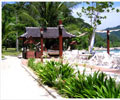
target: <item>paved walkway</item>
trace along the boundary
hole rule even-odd
[[[9,99],[15,100],[22,99],[39,99],[44,98],[42,99],[51,98],[51,99],[54,98],[50,95],[48,93],[43,87],[39,86],[38,82],[37,82],[28,74],[22,66],[21,68],[21,59],[17,58],[18,57],[13,57],[7,56],[5,60],[2,60],[2,66],[0,66],[0,75],[1,73],[0,78],[0,99],[6,99],[4,100]]]

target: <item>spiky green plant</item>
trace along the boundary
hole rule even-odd
[[[56,82],[55,80],[57,89],[61,89],[63,86],[65,82],[65,80],[71,77],[74,77],[75,76],[74,69],[68,64],[64,64],[60,63],[59,70],[59,77],[58,75],[57,80]]]
[[[32,68],[34,71],[35,69],[35,62],[34,64],[35,59],[34,58],[30,58],[28,61],[28,66]]]
[[[45,66],[41,66],[41,68],[39,70],[39,76],[42,80],[43,83],[49,85],[50,86],[54,86],[56,78],[58,77],[59,73],[59,71],[56,65],[58,65],[58,63],[53,61],[49,61],[51,62],[45,62],[47,63],[43,65]]]
[[[63,80],[70,77],[74,76],[74,69],[70,66],[68,65],[70,64],[61,64],[59,71],[59,73],[61,76],[61,77]]]
[[[84,70],[82,74],[81,74],[79,70],[78,71],[77,73],[74,73],[74,69],[68,64],[63,64],[59,62],[51,61],[47,61],[47,62],[43,64],[39,62],[40,63],[35,64],[34,61],[34,59],[29,59],[28,64],[37,74],[41,79],[41,81],[49,86],[56,87],[56,88],[59,92],[59,93],[65,97],[70,98],[120,98],[120,83],[116,83],[115,81],[116,80],[112,78],[107,76],[105,73],[97,71],[92,74],[86,75]]]
[[[109,77],[107,77],[107,75],[102,72],[101,73],[99,72],[94,72],[94,74],[93,75],[89,75],[87,76],[83,73],[84,74],[80,74],[80,72],[78,72],[78,76],[73,78],[72,77],[68,79],[67,78],[63,88],[60,91],[60,93],[64,94],[66,97],[73,98],[119,98],[120,96],[120,84],[116,84],[115,80],[113,78]]]

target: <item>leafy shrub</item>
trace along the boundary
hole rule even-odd
[[[73,98],[119,98],[120,96],[120,84],[117,85],[115,81],[115,80],[110,77],[108,78],[106,74],[97,72],[94,72],[93,76],[91,75],[86,76],[83,72],[83,74],[80,74],[80,72],[78,72],[78,76],[73,78],[72,77],[68,79],[67,78],[63,88],[60,91],[60,93],[64,94],[66,97]]]
[[[61,86],[59,83],[69,77],[71,77],[75,74],[72,73],[74,72],[73,68],[72,68],[67,64],[63,64],[59,62],[52,61],[48,61],[44,64],[40,63],[40,62],[35,64],[34,61],[34,59],[29,59],[28,63],[28,67],[29,65],[36,73],[41,79],[43,83],[48,85],[51,86],[56,86],[60,88]]]
[[[59,75],[56,80],[55,82],[55,86],[58,87],[56,88],[60,90],[63,86],[66,79],[72,77],[76,76],[75,75],[73,67],[72,69],[70,65],[69,67],[69,64],[63,64],[61,63],[59,67]]]
[[[35,69],[35,62],[34,64],[35,59],[34,58],[30,58],[28,61],[28,66],[32,68],[34,71]]]
[[[6,57],[2,55],[2,59]]]
[[[69,77],[73,76],[74,74],[73,75],[74,70],[67,64],[63,64],[59,62],[51,61],[49,62],[45,62],[47,63],[40,67],[39,70],[39,76],[42,80],[43,83],[48,85],[51,86],[58,86],[60,89],[61,85],[60,83],[59,85],[59,83]]]
[[[34,61],[34,59],[29,59],[28,64],[37,74],[41,79],[41,81],[49,86],[54,87],[58,90],[59,93],[65,97],[70,98],[120,98],[120,82],[118,85],[113,78],[107,76],[105,73],[101,72],[98,71],[93,73],[93,75],[89,74],[90,75],[85,75],[85,70],[82,75],[79,71],[76,73],[74,73],[74,69],[68,64],[63,64],[59,62],[52,61],[48,61],[44,64],[39,62],[40,63],[35,64]]]
[[[68,65],[70,64],[61,64],[59,71],[59,73],[61,76],[61,77],[63,80],[70,77],[74,76],[74,75],[73,72],[74,74],[74,69],[72,68],[70,68],[72,67]]]
[[[42,65],[39,71],[39,76],[42,80],[43,83],[49,85],[50,86],[54,86],[54,83],[59,74],[59,72],[56,65],[57,65],[57,62],[51,61],[49,62],[47,62],[43,67]]]
[[[36,63],[34,67],[36,68],[34,68],[37,74],[39,74],[41,69],[43,69],[44,65],[40,62]]]

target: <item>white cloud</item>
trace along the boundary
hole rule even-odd
[[[118,13],[114,11],[115,12],[105,13],[101,14],[104,16],[107,16],[107,18],[103,20],[102,19],[102,23],[103,24],[99,25],[98,29],[104,29],[108,27],[114,27],[118,25],[120,25],[120,12]],[[120,7],[116,7],[116,9],[120,9]]]
[[[100,14],[107,17],[106,19],[102,20],[102,24],[100,25],[99,25],[97,29],[100,30],[110,27],[114,27],[118,25],[120,25],[120,12],[118,13],[115,11],[108,13],[107,12]],[[72,14],[74,17],[78,17],[77,12],[81,12],[82,6],[78,6],[78,8],[73,8],[72,10]],[[86,17],[88,16],[83,15],[82,18],[86,21],[84,22],[90,23],[90,20]],[[120,9],[120,7],[116,7],[115,9]]]

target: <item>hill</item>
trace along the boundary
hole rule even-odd
[[[105,47],[106,47],[106,38],[107,34],[106,36],[106,30],[110,30],[110,46],[113,47],[120,47],[120,25],[117,25],[119,26],[103,29],[105,30],[101,30],[104,32],[97,32],[96,36],[96,42],[95,44],[100,44],[99,47],[100,45]],[[99,43],[99,41],[97,41],[98,40],[104,41],[104,44],[103,42]],[[102,44],[103,44],[104,45],[102,45]],[[97,46],[98,45],[96,45],[96,46]]]
[[[107,28],[103,30],[101,30],[105,32],[100,33],[102,32],[97,32],[97,34],[99,34],[102,38],[106,38],[106,31],[105,33],[106,30],[110,30],[110,36],[114,36],[119,38],[120,40],[120,25],[117,25],[119,26],[108,28]]]
[[[120,29],[120,25],[117,25],[119,26],[108,28],[104,29],[106,30],[113,30]]]

